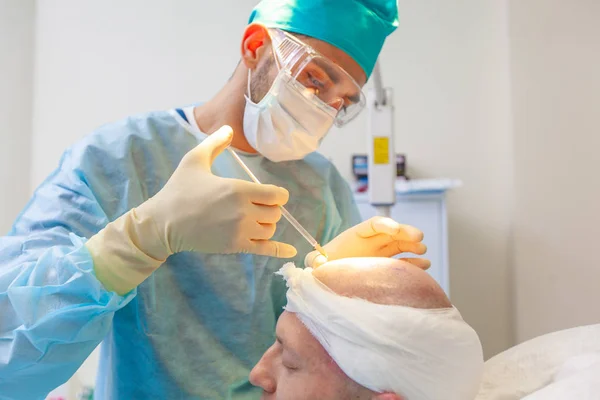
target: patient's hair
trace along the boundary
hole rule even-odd
[[[428,273],[417,267],[407,262],[389,258],[348,258],[327,263],[313,271],[313,275],[321,282],[339,295],[347,297],[358,297],[376,304],[389,305],[397,305],[424,309],[447,308],[452,306],[444,291]]]

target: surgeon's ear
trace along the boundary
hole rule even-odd
[[[379,394],[374,394],[371,400],[405,400],[404,397],[398,395],[393,393],[381,393]]]
[[[248,25],[244,32],[241,51],[242,53],[242,59],[246,67],[250,69],[255,69],[259,62],[259,61],[270,47],[271,41],[267,28],[261,24],[253,23]]]

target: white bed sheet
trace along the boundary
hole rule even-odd
[[[600,324],[569,329],[541,336],[518,345],[488,360],[485,365],[483,378],[477,400],[553,400],[557,399],[600,400]]]

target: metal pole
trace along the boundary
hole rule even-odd
[[[383,87],[382,76],[379,63],[379,59],[375,65],[373,75],[374,84],[375,90],[376,106],[386,105],[386,99],[385,92]]]

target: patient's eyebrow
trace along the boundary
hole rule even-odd
[[[289,353],[297,358],[300,358],[299,354],[293,349],[288,345],[286,347],[286,343],[280,335],[276,334],[276,341],[280,344],[281,344],[285,351]]]
[[[276,334],[276,341],[281,344],[283,345],[284,343],[280,335],[278,334]]]

